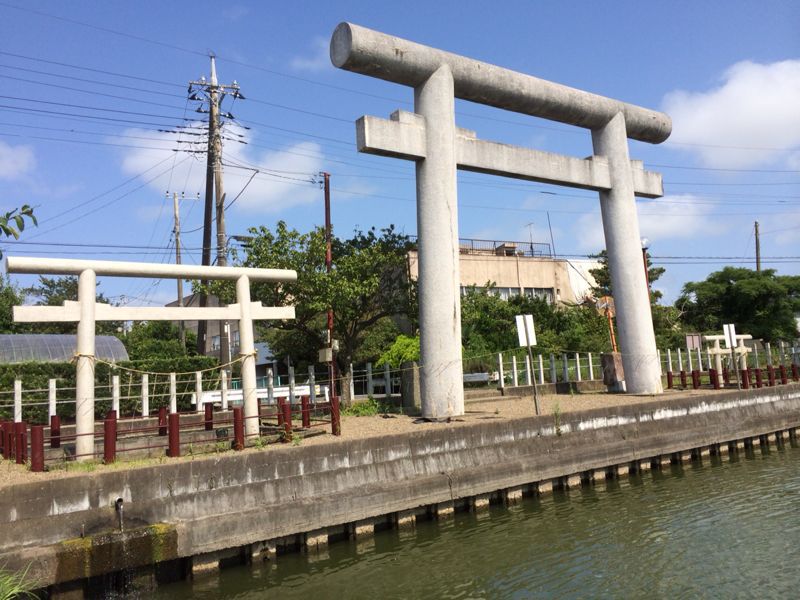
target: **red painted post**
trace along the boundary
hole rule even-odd
[[[768,373],[768,380],[769,386],[773,387],[776,385],[775,370],[773,366],[772,365],[768,365],[767,369]]]
[[[105,464],[110,464],[116,461],[116,446],[117,430],[116,411],[110,410],[107,414],[104,423],[103,448]]]
[[[290,441],[292,434],[292,417],[291,413],[292,409],[292,406],[290,402],[284,402],[282,409],[283,416],[284,434],[282,441],[283,443]]]
[[[781,384],[784,385],[788,384],[787,370],[786,369],[785,365],[781,364],[780,366],[779,364],[779,369]]]
[[[27,425],[25,421],[14,424],[16,441],[15,456],[16,460],[16,464],[25,464],[27,457]]]
[[[800,366],[799,368],[797,364],[792,364],[791,371],[792,369],[792,377],[795,382],[800,381]]]
[[[279,428],[283,426],[283,406],[285,402],[285,398],[279,397],[277,399],[277,424]]]
[[[31,427],[31,472],[44,472],[44,425],[35,425]]]
[[[310,401],[308,396],[301,396],[301,404],[302,426],[304,428],[310,428],[311,424],[310,405]]]
[[[0,422],[0,454],[3,458],[7,458],[6,453],[6,445],[5,426],[6,420]]]
[[[740,373],[742,380],[742,389],[750,389],[750,369],[743,369]]]
[[[204,415],[205,431],[211,431],[213,428],[213,404],[207,402],[204,406]]]
[[[691,371],[692,387],[694,389],[698,389],[700,386],[700,382],[699,371],[695,369]]]
[[[233,410],[234,432],[234,450],[240,450],[244,449],[245,442],[244,441],[244,424],[243,407],[234,407]]]
[[[680,377],[681,387],[685,389],[687,386],[687,375],[685,370],[681,370],[680,373]]]
[[[669,389],[673,389],[674,385],[673,378],[673,372],[671,371],[667,371],[667,388]]]
[[[168,457],[180,457],[180,413],[170,413],[168,416]]]
[[[52,415],[50,418],[50,448],[60,448],[61,436],[60,430],[61,426],[60,416],[56,415]]]
[[[167,420],[168,422],[167,413],[167,407],[160,407],[158,413],[158,418],[159,436],[167,436]]]
[[[709,369],[709,375],[712,385],[715,390],[721,389],[720,383],[720,379],[716,369]]]
[[[763,384],[762,371],[760,368],[756,368],[755,371],[755,385],[757,388],[761,388]]]
[[[727,367],[723,367],[723,380],[725,385],[728,386],[730,385],[730,373],[728,368]]]
[[[336,395],[332,395],[330,399],[331,423],[332,434],[335,436],[340,436],[341,434],[340,407],[339,403],[339,399]]]

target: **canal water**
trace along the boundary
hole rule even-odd
[[[674,598],[797,597],[800,580],[800,450],[786,445],[785,449],[740,453],[731,461],[704,457],[703,465],[676,466],[634,477],[523,501],[509,508],[493,506],[483,514],[457,513],[453,519],[420,523],[412,530],[380,532],[367,542],[341,542],[330,545],[326,554],[310,558],[298,553],[278,557],[277,564],[268,563],[224,570],[217,574],[159,588],[155,598],[282,598],[392,599],[397,598],[467,599],[578,598]]]

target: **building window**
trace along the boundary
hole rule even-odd
[[[231,335],[231,346],[237,348],[239,347],[240,343],[240,333],[238,329],[234,331],[233,331]]]
[[[554,289],[552,288],[525,288],[524,291],[525,296],[530,297],[534,297],[543,299],[549,304],[553,304],[555,296]]]
[[[212,336],[211,341],[211,351],[216,351],[220,350],[220,337],[221,336],[217,335],[216,336]]]

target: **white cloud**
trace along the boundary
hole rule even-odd
[[[36,163],[33,148],[26,145],[12,146],[0,140],[0,179],[15,180],[20,178],[30,173],[34,170]]]
[[[779,149],[800,149],[800,60],[787,60],[768,64],[760,64],[745,60],[735,64],[725,71],[718,87],[704,92],[674,91],[666,95],[662,107],[673,118],[673,132],[670,141],[688,145],[676,147],[697,155],[705,166],[720,168],[747,168],[775,161],[788,161],[791,155]],[[688,144],[701,144],[718,147],[693,147]]]
[[[318,72],[332,67],[329,54],[329,43],[327,39],[322,37],[316,37],[313,42],[313,53],[309,56],[302,56],[294,57],[290,62],[290,66],[296,70],[314,72]]]
[[[249,146],[229,140],[225,142],[223,164],[225,188],[229,203],[242,190],[255,169],[260,170],[230,210],[250,213],[271,213],[319,200],[319,189],[310,181],[322,168],[324,158],[319,145],[312,142],[301,142],[278,151],[252,152]],[[163,194],[165,190],[185,189],[188,196],[205,190],[205,155],[201,153],[187,155],[182,153],[176,154],[171,150],[176,147],[176,135],[163,133],[156,136],[160,139],[147,143],[157,149],[132,149],[123,155],[122,170],[128,175],[141,174],[161,161],[166,161],[149,171],[141,178]],[[243,141],[253,141],[250,132],[241,128],[229,127],[227,137],[243,136]],[[151,138],[156,137],[152,131],[142,132],[134,129],[125,131],[124,135],[146,135]],[[199,136],[197,145],[179,144],[184,149],[204,149],[205,144]],[[138,215],[146,220],[153,212],[145,211]],[[125,143],[126,138],[119,138],[118,143]],[[232,165],[240,165],[248,168],[239,168]]]
[[[650,201],[637,203],[640,235],[647,238],[654,244],[676,239],[696,239],[721,234],[724,230],[724,226],[710,218],[715,209],[715,205],[698,203],[703,200],[689,194],[664,197]],[[600,213],[584,214],[576,220],[572,235],[577,247],[582,251],[593,253],[605,248],[605,241]]]

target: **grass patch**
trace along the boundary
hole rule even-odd
[[[9,600],[21,598],[36,598],[37,596],[32,591],[34,587],[34,583],[28,579],[27,575],[29,567],[26,567],[22,572],[10,572],[0,569],[0,600]]]

